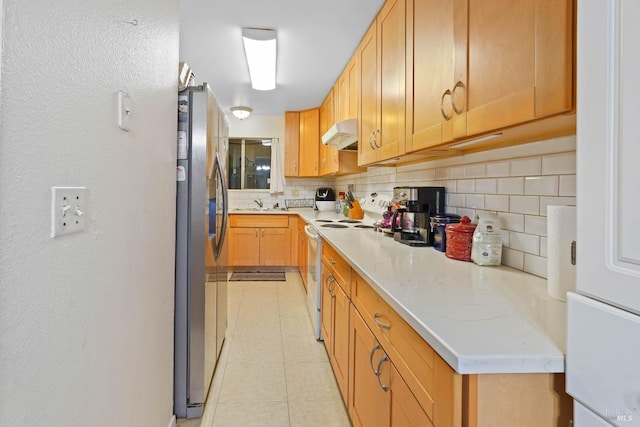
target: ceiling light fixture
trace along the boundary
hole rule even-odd
[[[273,90],[276,86],[276,33],[274,30],[250,28],[242,28],[242,36],[253,89],[260,90]]]
[[[250,116],[251,112],[252,114],[252,109],[248,107],[241,106],[237,106],[235,107],[231,107],[231,111],[234,116],[240,120],[243,120]]]

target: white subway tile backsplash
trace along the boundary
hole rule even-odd
[[[509,195],[491,195],[487,194],[489,195],[485,195],[485,209],[494,211],[509,212]]]
[[[504,161],[492,162],[486,164],[486,177],[505,177],[510,176],[510,162],[507,160]]]
[[[547,206],[551,205],[570,206],[576,206],[576,197],[540,197],[540,216],[547,216]]]
[[[558,183],[559,181],[558,176],[537,176],[535,177],[525,177],[525,195],[543,195],[554,196],[558,195]]]
[[[435,171],[435,178],[438,179],[448,179],[449,177],[449,169],[445,167],[443,168],[436,168]]]
[[[506,213],[498,212],[497,215],[500,220],[501,226],[504,229],[512,231],[520,232],[524,232],[524,215],[520,214],[510,213]]]
[[[498,194],[524,194],[524,179],[520,177],[521,178],[499,178],[497,182],[497,190]]]
[[[475,221],[476,216],[476,212],[474,209],[464,208],[458,208],[456,213],[462,217],[464,216],[468,216],[474,223]]]
[[[476,164],[466,165],[465,168],[465,177],[468,178],[481,178],[486,176],[486,171],[485,164],[481,163],[480,164]]]
[[[547,278],[547,258],[525,253],[524,256],[524,266],[523,270],[528,273],[533,274],[540,277]]]
[[[509,247],[514,250],[518,250],[523,252],[532,254],[539,255],[539,243],[540,237],[538,236],[522,233],[514,232],[510,232],[510,242]]]
[[[576,174],[576,156],[574,151],[570,153],[565,153],[542,156],[542,175]]]
[[[478,209],[485,209],[485,204],[484,195],[474,194],[467,194],[465,197],[465,207],[469,208]]]
[[[286,194],[273,198],[266,192],[235,192],[231,197],[231,207],[247,207],[253,205],[253,199],[259,197],[267,204],[290,198],[313,198],[317,187],[333,186],[336,191],[345,191],[348,184],[355,184],[355,197],[362,197],[374,191],[391,195],[395,186],[441,186],[446,188],[446,212],[469,216],[474,222],[479,212],[496,212],[501,224],[503,245],[503,264],[543,277],[546,277],[547,237],[547,226],[546,211],[548,205],[576,205],[575,151],[575,137],[566,138],[571,143],[564,143],[562,139],[552,140],[461,156],[394,167],[370,167],[365,173],[333,178],[288,178]],[[297,197],[292,196],[293,189],[297,192]]]
[[[540,256],[547,258],[547,238],[545,237],[541,237],[540,240]]]
[[[559,196],[563,196],[576,197],[576,175],[559,175]]]
[[[485,194],[493,194],[497,193],[497,180],[492,178],[490,179],[477,179],[475,182],[475,192]]]
[[[460,193],[474,193],[475,191],[475,181],[466,179],[464,180],[458,180],[457,183],[457,192]]]
[[[547,221],[546,217],[530,215],[525,215],[525,233],[532,234],[540,236],[547,236]]]
[[[447,206],[458,207],[465,207],[465,195],[463,194],[449,193],[446,195],[447,201]]]
[[[540,211],[540,198],[536,196],[510,196],[510,211],[516,213],[528,214],[533,215],[538,215]]]
[[[517,159],[511,160],[511,168],[510,172],[511,176],[527,176],[540,175],[541,169],[541,157],[532,157],[531,158]]]
[[[506,247],[503,247],[502,254],[502,264],[506,265],[519,270],[523,270],[524,264],[524,256],[523,252],[518,251],[510,249]]]
[[[449,176],[447,177],[457,179],[465,178],[465,167],[463,166],[455,166],[449,168]]]

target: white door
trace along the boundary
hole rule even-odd
[[[640,426],[640,223],[636,220],[640,211],[640,57],[636,43],[640,36],[640,2],[636,0],[578,0],[578,60],[577,199],[577,294],[568,294],[567,390],[575,399],[575,427],[586,427],[606,425]]]

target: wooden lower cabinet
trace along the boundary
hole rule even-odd
[[[352,424],[359,427],[504,427],[521,426],[554,427],[567,426],[572,418],[572,399],[565,393],[564,374],[556,373],[462,375],[457,373],[380,296],[329,244],[323,246],[322,309],[322,331],[334,374],[347,405]]]
[[[329,263],[323,258],[322,278],[321,317],[321,329],[325,346],[342,396],[346,403],[348,388],[349,340],[350,300],[344,289],[345,284],[339,281]]]
[[[369,427],[385,427],[389,426],[400,427],[433,427],[432,423],[406,384],[357,311],[352,307],[352,325],[350,329],[352,350],[352,370],[350,374],[349,413],[354,426]]]
[[[258,266],[288,266],[292,264],[291,257],[291,236],[292,232],[289,226],[289,215],[269,215],[255,214],[245,215],[230,215],[229,240],[229,267]]]

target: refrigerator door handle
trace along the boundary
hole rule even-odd
[[[219,181],[222,191],[222,219],[219,239],[218,239],[217,244],[214,245],[214,254],[216,261],[220,254],[226,236],[226,232],[228,216],[228,191],[227,187],[225,183],[225,176],[223,171],[219,153],[216,153],[216,157],[215,161],[216,165],[216,170],[215,172],[218,176]]]

